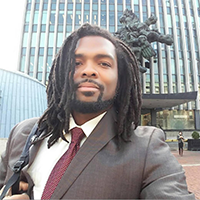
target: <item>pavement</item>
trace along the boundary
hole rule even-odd
[[[180,157],[178,151],[171,151],[174,156],[176,157],[178,161],[182,166],[185,171],[187,186],[188,184],[188,190],[193,193],[195,194],[196,199],[200,200],[200,151],[190,151],[186,150],[181,158],[181,155]]]

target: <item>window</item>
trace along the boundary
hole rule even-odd
[[[81,5],[82,4],[78,3],[76,5],[76,10],[80,10],[79,11],[81,10]]]
[[[27,11],[26,16],[25,23],[29,23],[30,17],[30,11]]]
[[[63,24],[64,22],[64,12],[60,12],[58,18],[58,24]]]
[[[31,3],[28,3],[27,6],[27,10],[31,10]]]
[[[27,23],[24,27],[24,32],[28,32],[29,26]]]
[[[28,33],[24,33],[23,42],[23,47],[26,47],[27,45],[27,41],[28,43],[27,39],[28,41]]]
[[[43,4],[43,9],[44,11],[48,9],[48,4],[46,3]]]
[[[42,24],[41,27],[41,32],[45,32],[46,30],[46,24]]]
[[[73,10],[73,4],[72,3],[68,3],[67,8],[69,10]]]
[[[93,10],[97,11],[98,9],[98,4],[93,4]]]
[[[57,4],[53,3],[51,5],[51,10],[56,10],[56,5]]]
[[[37,32],[37,25],[35,23],[32,27],[32,32]]]
[[[46,24],[47,16],[47,11],[43,11],[42,16],[42,24]]]
[[[49,38],[48,45],[49,47],[53,47],[54,45],[54,33],[49,32],[51,33],[49,33]]]
[[[64,10],[65,6],[65,4],[64,3],[60,3],[59,6],[59,10]]]
[[[55,12],[51,12],[50,17],[50,24],[55,24]]]
[[[35,6],[35,10],[39,10],[39,3],[36,3]]]
[[[41,33],[40,38],[40,47],[44,47],[45,45],[45,33]]]

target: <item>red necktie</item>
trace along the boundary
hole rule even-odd
[[[71,133],[72,137],[70,145],[68,149],[58,161],[51,172],[44,189],[41,199],[50,199],[59,182],[63,175],[73,158],[76,154],[78,151],[80,147],[80,143],[84,136],[85,136],[83,131],[82,130],[82,129],[76,127],[71,130]]]

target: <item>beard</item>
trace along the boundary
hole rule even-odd
[[[114,99],[107,100],[103,101],[102,100],[98,100],[95,102],[86,102],[74,99],[73,101],[72,99],[72,107],[74,111],[84,114],[95,113],[105,110],[111,106],[113,104],[114,100]]]
[[[100,94],[97,100],[98,101],[91,102],[87,102],[78,100],[75,93],[74,94],[72,100],[72,110],[83,114],[96,113],[107,109],[111,106],[112,106],[116,97],[116,94],[112,99],[106,100],[102,100],[104,90],[104,86],[97,83],[96,81],[92,80],[84,79],[86,80],[84,80],[80,82],[75,84],[74,86],[74,90],[75,92],[77,88],[80,83],[87,82],[92,82],[97,85],[100,89]],[[84,92],[84,95],[89,97],[93,95],[93,92]]]

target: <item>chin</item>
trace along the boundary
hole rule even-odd
[[[75,100],[72,101],[72,109],[77,112],[85,114],[94,113],[101,112],[99,111],[107,110],[113,103],[113,99],[109,100],[102,101],[100,100],[91,101]]]

